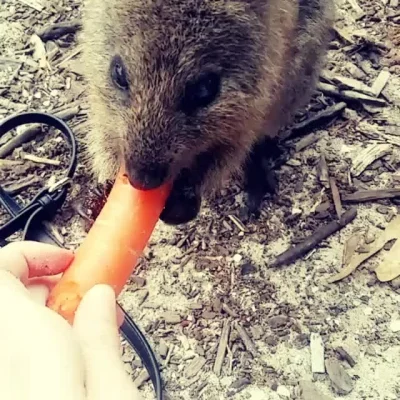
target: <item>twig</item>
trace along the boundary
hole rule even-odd
[[[10,76],[7,83],[9,85],[11,85],[14,80],[18,75],[21,69],[23,64],[21,62],[15,69],[11,75]]]
[[[57,166],[61,165],[61,162],[58,160],[53,160],[29,154],[24,154],[23,157],[23,159],[34,162],[35,163],[50,165]]]
[[[257,349],[255,345],[250,337],[247,333],[245,329],[237,322],[235,325],[235,327],[244,344],[246,348],[253,356],[253,357],[257,357],[258,353]]]
[[[294,125],[290,131],[290,132],[283,136],[283,140],[288,140],[303,134],[307,131],[308,132],[324,124],[329,120],[331,120],[342,112],[343,109],[347,106],[345,102],[340,102],[321,111],[301,122]]]
[[[342,196],[342,202],[352,203],[365,202],[384,199],[390,199],[400,197],[400,188],[391,188],[387,189],[365,190],[355,192],[351,194],[347,194]]]
[[[230,320],[226,320],[223,327],[219,344],[216,358],[213,369],[214,372],[218,377],[221,373],[222,367],[225,356],[225,354],[227,349],[229,337],[231,326],[231,322]]]
[[[236,225],[239,230],[243,232],[247,232],[247,230],[243,223],[235,216],[233,215],[228,215],[229,219]]]
[[[80,29],[81,29],[81,21],[77,20],[67,21],[61,22],[46,26],[39,30],[38,30],[37,34],[43,41],[56,40],[65,35],[72,33],[74,33]]]
[[[271,266],[274,267],[280,267],[291,263],[303,256],[320,244],[324,240],[338,231],[354,220],[357,215],[357,208],[351,208],[342,215],[339,221],[333,221],[319,228],[311,235],[299,244],[287,250],[283,253],[276,257]]]
[[[320,136],[317,132],[316,134],[312,134],[305,137],[301,139],[296,143],[295,147],[295,151],[298,152],[299,152],[312,145],[317,142],[320,138]]]
[[[338,86],[342,89],[347,88],[354,91],[358,92],[363,93],[370,96],[375,96],[375,94],[371,87],[365,84],[361,81],[353,78],[349,78],[341,75],[337,75],[333,74],[329,71],[325,71],[324,77],[330,82]]]
[[[353,368],[356,364],[356,362],[352,356],[342,347],[341,346],[336,348],[337,353],[338,353],[343,360],[347,361],[350,366],[351,367]]]
[[[78,46],[75,50],[73,50],[70,54],[66,55],[66,57],[61,60],[60,59],[58,63],[56,66],[57,69],[59,69],[63,67],[63,65],[78,55],[82,52],[82,47]]]

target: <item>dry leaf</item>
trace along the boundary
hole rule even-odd
[[[400,276],[400,240],[397,240],[388,253],[385,257],[383,261],[375,270],[378,279],[382,282],[387,282],[392,280]],[[400,236],[400,232],[398,232],[399,237]]]
[[[400,216],[398,216],[392,220],[387,227],[385,231],[381,234],[371,246],[369,253],[354,254],[350,261],[348,265],[343,268],[339,273],[329,278],[328,281],[330,283],[336,282],[345,278],[358,268],[363,262],[371,257],[381,250],[387,242],[396,239],[400,238]],[[388,270],[393,267],[390,262],[387,267],[382,267],[380,272],[381,276],[385,276],[389,275]],[[398,269],[400,270],[399,266]]]
[[[353,235],[346,241],[344,250],[343,255],[343,267],[347,266],[351,260],[357,249],[363,235],[359,232]]]

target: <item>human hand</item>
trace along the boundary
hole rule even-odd
[[[115,398],[121,400],[140,400],[141,396],[126,372],[120,354],[120,345],[114,292],[109,285],[97,285],[86,294],[77,310],[74,322],[72,327],[59,315],[45,306],[49,290],[56,281],[58,275],[68,267],[74,256],[72,252],[46,244],[26,241],[11,243],[0,250],[0,399],[15,400],[107,400]]]

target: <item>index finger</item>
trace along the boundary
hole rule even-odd
[[[13,242],[0,249],[0,270],[8,271],[18,278],[22,281],[26,281],[30,278],[56,275],[65,271],[73,260],[75,254],[71,251],[48,244],[31,241],[20,241],[18,242]]]

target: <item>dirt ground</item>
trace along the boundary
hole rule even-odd
[[[266,198],[259,220],[245,219],[242,190],[234,181],[211,204],[205,204],[198,220],[178,229],[159,223],[136,275],[121,296],[121,302],[146,334],[162,365],[167,396],[171,399],[287,399],[324,400],[345,398],[349,400],[373,399],[382,400],[400,399],[400,279],[399,258],[391,255],[398,272],[389,282],[381,282],[374,271],[389,254],[391,243],[345,278],[332,283],[328,280],[353,258],[368,253],[389,224],[396,220],[400,204],[400,191],[389,198],[400,182],[400,9],[398,0],[337,0],[337,20],[321,85],[308,109],[297,120],[290,137],[280,143],[287,158],[276,167],[280,187],[275,196]],[[0,0],[0,119],[19,111],[42,110],[60,115],[73,128],[83,147],[88,126],[85,81],[80,72],[79,22],[81,0]],[[32,140],[14,149],[12,153],[0,161],[0,182],[23,203],[49,180],[61,175],[68,159],[68,148],[58,133],[36,133]],[[87,174],[84,164],[80,164],[69,199],[52,226],[66,246],[75,249],[85,235],[87,196],[95,184]],[[274,269],[271,265],[276,256],[335,219],[339,197],[344,211],[354,207],[357,211],[357,217],[340,230],[313,247],[299,260]],[[140,386],[145,399],[155,398],[138,359],[125,344],[123,357],[128,371]],[[46,35],[42,28],[60,22],[67,22],[71,31],[59,37]],[[359,190],[391,189],[373,193],[371,201],[362,201]],[[339,111],[323,120],[319,112],[337,106]],[[12,139],[13,132],[0,139],[0,149]],[[360,155],[365,167],[357,170],[355,160]],[[317,116],[312,132],[310,119]],[[4,211],[0,211],[0,220],[5,220]],[[42,158],[33,161],[29,154]]]

